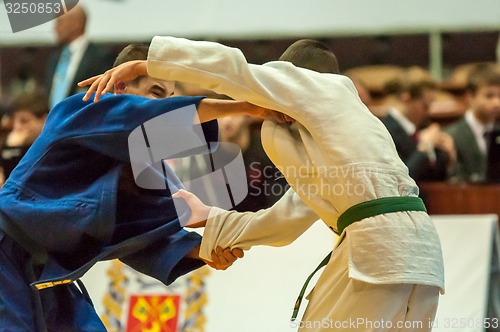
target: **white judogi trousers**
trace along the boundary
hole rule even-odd
[[[439,287],[426,285],[404,284],[372,284],[354,279],[349,277],[348,252],[343,248],[344,240],[335,250],[318,281],[316,286],[306,299],[310,300],[302,319],[293,323],[301,332],[310,331],[361,331],[365,332],[402,331],[431,331],[438,304],[439,294]]]

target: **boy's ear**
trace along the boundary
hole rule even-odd
[[[114,85],[114,90],[115,94],[124,94],[126,89],[127,84],[124,82],[119,82],[115,84]]]
[[[400,94],[400,99],[404,102],[409,102],[411,100],[411,96],[409,92],[404,92]]]
[[[464,95],[465,95],[465,99],[467,104],[469,105],[471,104],[473,99],[474,99],[474,93],[469,89],[467,89]]]

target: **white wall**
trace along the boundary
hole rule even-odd
[[[438,31],[462,31],[484,29],[500,29],[500,2],[496,0],[310,0],[190,0],[79,0],[87,7],[90,14],[89,35],[96,41],[120,41],[149,40],[153,35],[162,34],[195,38],[214,38],[223,37],[246,38],[294,37],[301,36],[329,36],[390,33],[406,33]],[[13,35],[11,30],[3,1],[0,1],[0,45],[25,44],[49,44],[53,42],[51,22]]]

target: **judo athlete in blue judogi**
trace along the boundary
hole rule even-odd
[[[66,100],[54,108],[49,115],[44,130],[9,178],[0,192],[0,327],[20,331],[68,331],[105,330],[91,305],[73,283],[99,260],[118,258],[130,266],[167,284],[173,282],[177,277],[203,265],[203,261],[187,257],[188,253],[200,244],[199,234],[182,230],[168,190],[147,190],[132,187],[133,183],[127,183],[127,166],[130,162],[127,141],[130,132],[145,122],[167,112],[189,105],[197,106],[202,97],[180,97],[156,100],[129,95],[114,95],[98,104],[81,102],[82,96],[77,95]],[[212,121],[204,126],[207,141],[217,141],[217,123]],[[129,190],[119,190],[120,186],[134,188]]]
[[[168,188],[161,190],[142,189],[135,184],[131,166],[128,139],[131,132],[148,121],[169,112],[187,109],[198,115],[193,122],[200,120],[205,142],[216,142],[218,137],[216,117],[253,111],[266,111],[248,103],[206,99],[202,97],[175,97],[163,99],[152,99],[126,94],[108,96],[98,103],[81,101],[83,94],[71,97],[58,104],[49,114],[43,131],[0,191],[0,329],[12,331],[106,331],[90,301],[74,283],[98,261],[117,258],[134,269],[169,284],[179,276],[200,267],[205,263],[197,256],[201,237],[196,233],[183,230]],[[177,133],[192,131],[192,126],[200,123],[186,123],[186,116],[177,123],[173,123],[170,128],[178,128],[172,138],[165,129],[165,139],[183,140]],[[157,175],[159,181],[171,181],[153,168],[147,176]],[[232,264],[236,258],[231,260],[212,267],[223,269]]]

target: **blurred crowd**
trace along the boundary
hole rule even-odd
[[[376,66],[352,69],[346,73],[355,83],[361,98],[375,116],[379,117],[386,126],[393,138],[400,156],[408,167],[410,174],[417,182],[432,181],[466,182],[479,183],[498,181],[498,177],[490,172],[488,163],[497,156],[488,156],[489,153],[499,153],[495,139],[499,129],[498,121],[500,114],[500,66],[493,62],[478,62],[457,67],[447,80],[440,82],[434,79],[428,70],[417,66],[403,68],[395,66]]]

